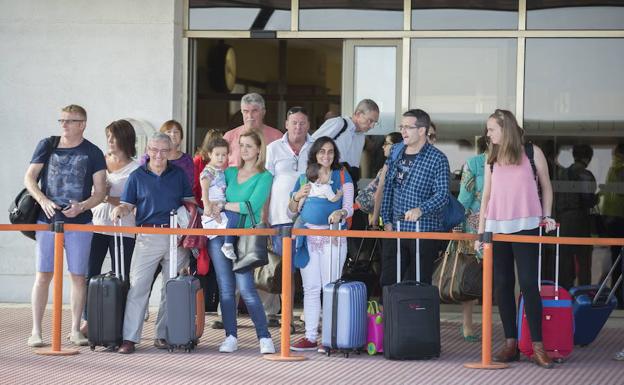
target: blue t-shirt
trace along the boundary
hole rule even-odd
[[[85,138],[78,146],[71,148],[56,148],[48,159],[49,144],[48,137],[39,142],[31,159],[31,164],[39,164],[47,162],[47,169],[41,177],[41,190],[48,198],[61,207],[69,205],[71,201],[82,202],[91,196],[93,184],[93,174],[106,168],[105,158],[101,150]],[[87,210],[73,218],[67,218],[59,210],[53,219],[70,223],[86,224],[92,221],[92,214],[91,210]],[[51,222],[42,211],[38,219],[49,224]]]
[[[145,164],[131,173],[125,186],[124,192],[120,198],[121,202],[128,203],[136,206],[136,224],[168,224],[171,210],[177,210],[182,204],[183,198],[192,198],[193,195],[189,181],[184,171],[180,168],[168,162],[167,168],[161,175],[157,175],[150,171]]]

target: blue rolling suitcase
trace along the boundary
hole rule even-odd
[[[332,349],[342,352],[347,357],[351,351],[358,351],[365,347],[367,334],[367,291],[366,286],[363,282],[338,279],[325,285],[323,289],[322,343],[328,356],[330,355]],[[336,273],[340,275],[340,241],[339,243]],[[332,275],[332,255],[330,255],[330,278]]]
[[[416,240],[416,281],[401,281],[401,255],[400,238],[397,238],[397,283],[383,287],[384,319],[384,358],[394,360],[414,360],[436,358],[440,356],[441,349],[440,334],[440,306],[439,291],[437,287],[420,282],[420,254],[419,239]],[[400,222],[397,222],[396,231],[400,231]],[[419,231],[419,225],[417,221],[417,231]]]
[[[620,276],[613,289],[609,290],[606,286],[615,268],[621,261],[622,255],[621,252],[616,261],[607,275],[601,285],[591,285],[575,287],[569,290],[573,298],[573,309],[575,322],[574,343],[576,345],[585,346],[594,341],[608,319],[611,313],[617,306],[617,300],[615,297],[615,293],[622,281],[622,276]]]

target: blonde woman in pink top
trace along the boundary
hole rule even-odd
[[[484,183],[478,233],[490,232],[495,233],[523,235],[537,235],[539,223],[544,221],[547,231],[552,231],[556,225],[554,219],[550,217],[553,195],[546,160],[540,148],[531,144],[524,144],[523,131],[510,111],[497,109],[487,120],[487,133],[490,143],[490,150],[485,167]],[[517,337],[514,260],[517,270],[520,287],[524,297],[526,313],[534,350],[533,361],[539,366],[545,368],[553,368],[552,360],[545,353],[542,341],[542,306],[538,285],[538,245],[514,242],[493,242],[494,264],[494,294],[498,304],[506,341],[503,348],[493,359],[498,362],[511,362],[519,359]],[[479,241],[475,241],[475,250],[481,249],[481,245]],[[541,202],[538,194],[541,189]]]

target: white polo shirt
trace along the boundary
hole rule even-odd
[[[335,141],[337,147],[340,153],[340,162],[347,162],[350,166],[359,168],[362,154],[365,142],[365,134],[360,132],[356,132],[356,126],[350,117],[337,117],[326,120],[313,134],[312,137],[315,140],[323,136],[327,136],[333,139],[340,131],[344,125],[344,118],[347,122],[347,128]]]
[[[291,193],[299,176],[306,172],[309,151],[313,141],[311,136],[307,135],[306,141],[297,156],[289,145],[286,133],[279,139],[271,143],[267,147],[266,160],[266,168],[273,176],[268,216],[269,224],[272,225],[292,223],[292,221],[287,214],[287,208]]]

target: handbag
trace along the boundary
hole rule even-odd
[[[183,235],[179,242],[179,247],[190,248],[188,249],[194,248],[199,249],[207,247],[207,237],[204,235]],[[201,219],[201,215],[198,209],[196,204],[184,200],[183,205],[188,212],[190,217],[189,222],[187,228],[189,229],[202,228]]]
[[[448,203],[442,208],[441,215],[441,223],[443,231],[449,231],[462,222],[465,218],[465,208],[453,195],[449,193],[448,196]]]
[[[472,242],[468,240],[451,241],[448,246],[443,257],[438,262],[433,275],[433,284],[439,288],[439,294],[441,302],[450,303],[458,303],[481,298],[482,294],[482,263],[472,248]]]
[[[268,237],[261,235],[249,235],[247,236],[240,236],[238,242],[238,248],[237,259],[232,264],[232,270],[235,272],[243,272],[252,270],[257,267],[265,265],[268,263]],[[266,224],[256,222],[250,202],[246,201],[245,203],[247,207],[252,225],[252,228],[258,229],[263,228],[267,228]]]
[[[12,201],[9,207],[9,220],[11,224],[35,224],[39,216],[41,208],[37,201],[33,198],[28,190],[24,187]],[[48,153],[42,169],[37,179],[37,183],[47,169],[47,163],[53,151],[57,148],[60,141],[60,136],[52,136],[48,138]],[[29,238],[35,240],[35,231],[22,231],[23,234]]]
[[[282,288],[282,260],[281,256],[277,254],[269,246],[268,253],[268,263],[255,269],[254,272],[254,280],[256,288],[273,294],[281,294]]]

